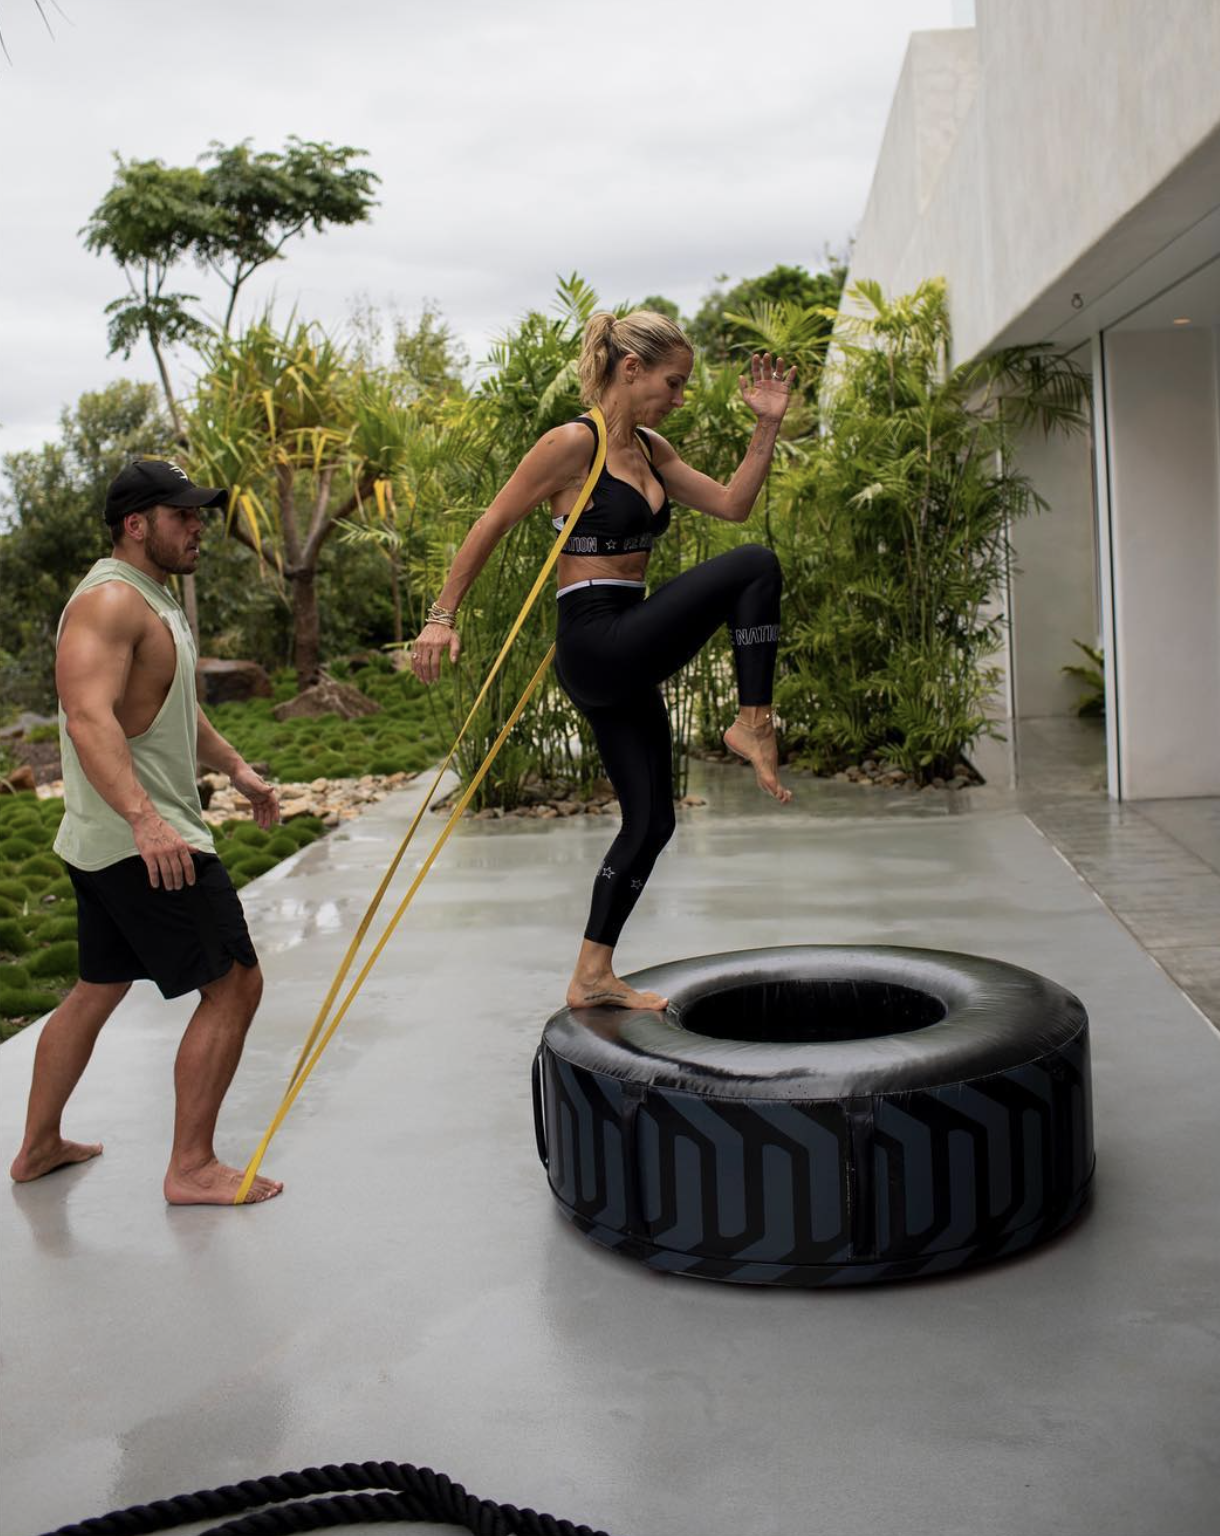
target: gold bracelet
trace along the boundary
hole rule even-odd
[[[437,602],[433,602],[426,616],[426,623],[438,623],[450,628],[456,629],[456,613],[444,608]]]

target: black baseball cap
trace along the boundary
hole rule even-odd
[[[228,490],[196,486],[179,466],[170,461],[147,459],[131,461],[115,478],[107,490],[104,516],[107,523],[113,525],[130,513],[146,510],[158,505],[188,508],[224,507],[228,504]]]

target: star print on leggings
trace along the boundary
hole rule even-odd
[[[631,890],[636,891],[642,890],[645,881],[641,878],[633,878],[630,883]]]
[[[608,864],[603,864],[599,871],[599,876],[608,880],[614,878],[615,872]]]

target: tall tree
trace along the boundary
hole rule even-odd
[[[186,446],[185,422],[172,388],[165,352],[182,341],[199,345],[212,329],[189,307],[199,303],[196,295],[166,289],[171,269],[188,257],[199,267],[211,269],[225,286],[228,296],[221,329],[227,334],[242,286],[264,264],[282,257],[286,243],[306,230],[355,224],[370,217],[376,174],[352,163],[365,151],[290,136],[283,151],[252,152],[248,139],[228,148],[214,140],[198,167],[167,167],[160,160],[125,161],[118,155],[115,180],[82,230],[88,250],[111,255],[122,268],[129,292],[108,304],[110,352],[129,356],[143,337],[151,346],[179,445]],[[187,577],[183,593],[192,630],[199,637],[193,578]]]
[[[713,364],[740,357],[758,346],[757,330],[741,318],[762,306],[794,306],[799,309],[837,308],[847,269],[837,258],[828,258],[827,270],[811,273],[802,266],[778,265],[762,276],[745,280],[726,290],[718,287],[707,296],[687,328],[692,338]],[[831,324],[827,320],[824,329],[828,332]]]

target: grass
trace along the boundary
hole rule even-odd
[[[0,796],[0,1040],[9,1038],[28,1023],[54,1008],[78,978],[75,894],[62,862],[51,849],[64,810],[61,799],[40,800],[31,792]],[[238,889],[323,834],[323,823],[316,817],[304,816],[265,832],[248,822],[229,821],[214,830],[217,851]]]
[[[248,761],[267,765],[270,777],[281,782],[308,782],[318,777],[341,778],[398,772],[419,772],[436,762],[448,747],[445,715],[411,673],[395,673],[386,662],[375,662],[342,679],[382,705],[378,714],[345,721],[334,715],[277,722],[271,713],[276,704],[295,695],[295,684],[290,675],[278,674],[273,698],[210,707],[207,712],[213,724]]]

